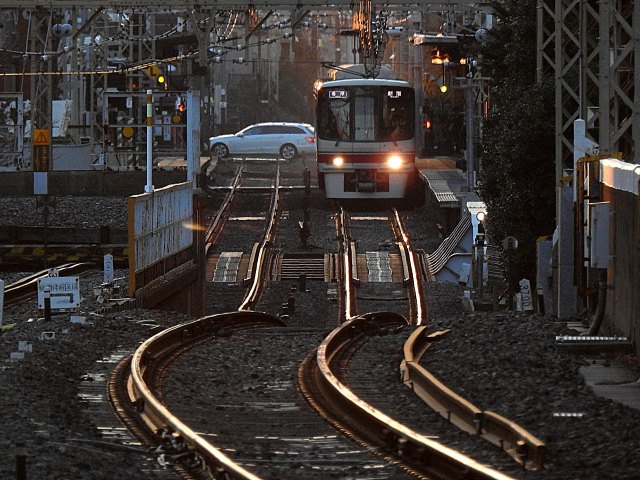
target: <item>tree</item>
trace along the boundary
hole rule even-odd
[[[491,107],[483,125],[479,190],[487,208],[488,232],[492,241],[499,243],[508,235],[518,238],[519,246],[512,258],[510,269],[514,279],[526,278],[535,279],[536,265],[536,239],[551,234],[555,225],[555,196],[554,91],[551,79],[536,80],[536,0],[508,0],[494,4],[497,20],[481,50],[482,74],[491,78],[490,89]]]

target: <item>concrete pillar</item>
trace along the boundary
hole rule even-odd
[[[554,313],[553,302],[553,291],[552,252],[552,240],[546,236],[537,240],[537,282],[536,280],[538,303],[538,311],[542,312],[546,315],[551,315]]]
[[[577,315],[577,289],[574,283],[574,211],[573,188],[570,181],[562,181],[558,193],[558,214],[556,238],[555,237],[557,256],[557,317],[563,321]]]

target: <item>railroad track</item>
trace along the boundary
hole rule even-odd
[[[5,305],[10,305],[30,296],[34,295],[37,291],[37,287],[38,279],[49,276],[53,269],[45,269],[28,275],[15,282],[5,286],[4,295]],[[88,271],[96,269],[96,265],[92,263],[84,262],[78,263],[67,263],[56,266],[55,269],[59,276],[70,276],[84,273]]]
[[[234,433],[225,449],[238,450],[248,456],[247,450],[251,448],[260,452],[257,456],[253,455],[249,458],[242,457],[238,460],[252,465],[256,463],[290,471],[292,461],[295,465],[300,465],[300,457],[305,451],[310,454],[302,464],[309,465],[310,472],[316,472],[316,478],[326,478],[327,474],[334,474],[344,468],[345,464],[354,470],[354,465],[359,465],[363,473],[373,469],[378,472],[375,478],[397,478],[403,471],[391,462],[383,462],[372,456],[369,448],[354,448],[354,444],[347,436],[339,435],[319,417],[305,406],[304,401],[297,391],[295,382],[289,382],[289,388],[277,388],[278,399],[269,401],[268,405],[300,405],[296,409],[296,419],[306,411],[310,419],[302,421],[305,428],[302,432],[298,431],[293,436],[291,432],[291,425],[287,423],[274,432],[273,426],[281,425],[277,418],[273,418],[265,422],[251,421],[252,428],[247,430],[252,447],[248,447],[242,436],[237,430],[238,417],[233,415],[228,426],[222,421],[222,417],[218,416],[216,432],[228,430]],[[321,337],[321,331],[316,328],[288,328],[277,336],[284,338],[290,343],[302,342],[304,346],[300,351],[300,357],[285,369],[291,372],[295,372],[295,367],[318,342]],[[267,256],[261,252],[273,238],[270,233],[274,230],[278,215],[272,214],[270,224],[266,229],[265,238],[261,243],[262,248],[254,255],[258,258]],[[282,450],[298,452],[297,461],[294,455],[291,460],[285,459],[279,462],[274,462],[274,447],[278,453],[281,449],[272,444],[276,444],[280,447],[288,446]],[[317,450],[308,446],[321,442],[325,454],[320,458],[315,458]],[[173,422],[166,418],[153,428],[157,431],[166,430],[167,424]],[[293,475],[288,477],[281,471],[276,478],[300,478],[300,472],[292,471]],[[265,411],[270,409],[263,401],[256,409],[259,414],[265,415]],[[260,276],[263,269],[257,262],[255,269],[256,279],[261,281]],[[249,346],[245,337],[243,341],[245,351],[250,352],[257,348]],[[261,432],[266,441],[256,441],[256,436],[260,436],[257,432]],[[140,353],[141,358],[154,357],[156,354],[146,354]],[[245,312],[250,315],[254,314],[241,307],[238,316]],[[197,419],[192,419],[188,424],[201,424]],[[250,301],[245,298],[241,305],[249,305]],[[225,329],[225,339],[230,333],[230,329]],[[251,287],[248,291],[247,296],[257,288]],[[170,347],[178,351],[182,351],[183,347]],[[279,363],[275,361],[266,361],[267,365]],[[235,399],[235,403],[244,404],[241,399]],[[190,329],[200,331],[199,327],[194,326]],[[181,338],[185,334],[180,335],[176,334],[175,338]],[[172,391],[174,389],[164,388],[165,392]],[[254,338],[260,339],[259,335],[253,334]],[[165,345],[167,341],[162,339],[161,343]],[[215,433],[220,440],[221,434]],[[269,448],[265,447],[265,442],[269,444]],[[269,457],[269,462],[265,461],[265,457]],[[214,460],[202,460],[206,463]],[[203,384],[196,380],[195,384]],[[190,364],[194,362],[183,360]],[[164,392],[164,397],[170,394]],[[291,423],[299,421],[292,419]],[[195,446],[198,440],[193,440]],[[281,365],[277,368],[286,368]],[[135,402],[141,403],[137,398]],[[140,391],[145,390],[141,386]],[[222,468],[218,465],[214,468]]]
[[[283,207],[277,180],[272,187],[243,189],[243,195],[229,202],[243,213],[230,213],[211,251],[225,250],[236,242],[247,245],[247,232],[228,228],[232,218],[242,216],[254,236],[259,229],[263,236],[254,239],[248,269],[252,273],[235,282],[244,295],[234,312],[212,316],[148,341],[134,356],[132,374],[135,385],[131,399],[155,436],[160,436],[172,459],[185,459],[184,467],[195,467],[213,476],[224,472],[231,478],[326,478],[349,465],[349,470],[380,473],[380,478],[459,478],[463,471],[467,478],[510,478],[443,447],[385,415],[349,390],[348,365],[373,328],[376,336],[410,322],[420,324],[424,309],[420,303],[422,294],[408,236],[397,211],[372,221],[384,223],[386,234],[392,236],[397,271],[403,272],[397,282],[358,282],[358,294],[352,284],[357,277],[359,252],[347,225],[353,222],[343,213],[337,216],[335,268],[338,281],[335,297],[338,308],[336,320],[343,319],[343,327],[336,329],[319,345],[329,324],[316,321],[324,312],[313,312],[311,324],[289,311],[269,316],[251,310],[267,296],[282,300],[286,281],[303,278],[320,264],[319,256],[306,254],[283,282],[281,269],[287,254],[274,253],[272,246],[278,243],[278,227],[292,212]],[[402,290],[402,298],[384,299],[400,310],[357,316],[355,306],[368,308],[380,299],[380,291],[369,290],[375,301],[364,298],[362,283],[390,283]],[[330,422],[318,422],[319,417],[305,409],[296,385],[305,393],[305,400]],[[322,281],[318,273],[308,276],[313,287],[327,283],[324,253]],[[241,354],[243,368],[228,372],[229,358]],[[247,209],[258,197],[260,205],[270,204],[270,211]],[[206,396],[208,407],[203,411],[197,400]],[[306,287],[295,292],[298,298],[311,292]],[[209,423],[211,409],[217,412],[214,424]],[[296,365],[300,363],[306,366],[293,377]],[[230,324],[214,326],[214,317]],[[280,281],[274,281],[273,271],[279,272]],[[287,306],[297,299],[289,294]],[[200,425],[198,433],[187,425]],[[320,459],[317,452],[320,445],[324,454]],[[244,326],[232,326],[231,318]],[[264,201],[267,190],[272,199]],[[164,358],[157,367],[155,359]],[[316,355],[308,355],[317,346]]]
[[[271,278],[277,281],[298,280],[302,275],[307,280],[315,280],[329,282],[336,280],[336,260],[335,255],[328,253],[290,253],[278,252],[274,261]]]

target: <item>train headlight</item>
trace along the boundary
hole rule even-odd
[[[336,157],[332,159],[332,164],[337,167],[341,167],[344,163],[344,159],[341,157]]]
[[[403,162],[400,156],[394,155],[387,159],[387,166],[392,169],[396,170],[402,167],[403,163]]]

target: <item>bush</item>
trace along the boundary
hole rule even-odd
[[[535,80],[536,25],[535,0],[510,0],[497,7],[498,20],[482,50],[482,73],[491,77],[491,106],[483,127],[479,181],[479,192],[487,207],[488,233],[493,242],[500,244],[507,235],[518,239],[519,246],[512,258],[511,272],[514,279],[527,278],[534,281],[536,269],[536,241],[540,236],[549,235],[555,227],[555,187],[554,86],[551,79]]]

